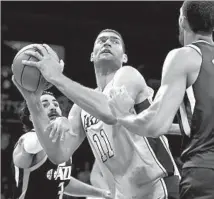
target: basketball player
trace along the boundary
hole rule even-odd
[[[182,178],[180,185],[180,199],[214,199],[214,44],[212,35],[214,28],[214,1],[185,1],[180,10],[179,24],[180,30],[180,42],[184,47],[170,51],[165,60],[163,68],[161,86],[152,105],[145,111],[137,116],[133,115],[118,119],[118,122],[134,133],[146,136],[157,137],[167,132],[177,111],[179,110],[180,127],[184,135],[184,141],[183,152],[180,159],[183,161]],[[120,91],[114,91],[115,95],[112,108],[115,109],[117,103],[119,111],[120,102],[120,98],[126,96],[121,96]]]
[[[128,66],[121,67],[128,59],[125,53],[125,46],[121,35],[116,31],[107,29],[102,31],[95,40],[93,51],[91,55],[91,60],[94,64],[97,86],[96,90],[85,87],[71,80],[63,75],[59,65],[52,56],[52,49],[48,46],[35,45],[39,52],[25,52],[27,54],[38,58],[39,62],[27,61],[23,61],[23,64],[38,67],[46,79],[54,85],[70,99],[76,104],[72,108],[68,119],[64,118],[57,118],[44,132],[44,130],[50,122],[47,117],[41,110],[41,103],[36,101],[29,106],[34,124],[39,140],[43,145],[50,159],[58,164],[67,160],[83,141],[86,136],[92,149],[92,150],[111,192],[112,192],[115,198],[134,198],[138,199],[143,198],[151,199],[174,198],[178,198],[178,191],[179,175],[173,159],[163,137],[155,139],[148,139],[141,136],[135,135],[120,125],[116,124],[117,121],[108,104],[111,97],[110,89],[119,87],[128,92],[132,99],[131,101],[123,105],[122,109],[128,112],[127,107],[130,107],[130,103],[136,106],[130,111],[139,113],[149,106],[149,100],[152,94],[146,84],[144,79],[138,71],[132,67]],[[66,132],[64,137],[60,137],[65,140],[60,143],[58,136],[61,132]],[[51,130],[50,136],[55,138],[53,143],[49,137],[50,128]],[[30,100],[25,97],[27,101],[32,101]]]
[[[53,164],[48,158],[39,141],[36,134],[31,121],[31,117],[28,108],[25,102],[20,115],[21,120],[24,125],[25,129],[27,133],[21,136],[14,150],[13,155],[13,160],[15,168],[15,178],[17,187],[14,194],[15,198],[24,199],[33,199],[52,198],[50,199],[58,198],[62,198],[64,192],[66,195],[79,196],[85,196],[100,197],[111,198],[109,192],[103,189],[96,188],[81,182],[77,180],[71,176],[71,171],[72,167],[71,163],[71,159],[64,163],[57,165]],[[57,101],[53,95],[48,92],[44,92],[40,99],[44,109],[44,110],[52,122],[56,117],[61,117],[61,110]]]

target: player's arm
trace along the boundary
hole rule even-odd
[[[67,161],[82,142],[84,140],[85,136],[80,127],[81,123],[80,118],[80,110],[78,107],[74,106],[71,111],[73,116],[72,120],[70,124],[70,131],[66,132],[64,141],[56,140],[56,142],[52,142],[52,141],[49,137],[49,131],[45,131],[46,127],[50,124],[50,121],[43,108],[41,101],[38,99],[34,99],[30,98],[32,99],[26,99],[27,103],[32,119],[33,124],[39,140],[43,148],[47,154],[49,158],[53,163],[58,164]],[[74,133],[71,132],[74,131]]]
[[[102,197],[106,198],[108,196],[110,199],[110,192],[104,189],[97,188],[82,182],[72,177],[69,184],[65,187],[65,189],[64,194],[72,196],[81,197],[88,197],[86,196],[95,197]]]
[[[32,132],[28,132],[21,137],[20,138],[17,143],[14,149],[13,154],[13,161],[16,166],[20,168],[24,168],[25,169],[31,167],[33,157],[38,153],[43,150],[42,146],[41,146],[37,137],[36,133]]]
[[[85,87],[74,81],[73,81],[62,74],[63,75],[59,75],[59,78],[54,80],[53,84],[65,95],[75,103],[83,109],[88,112],[95,117],[99,119],[108,124],[115,124],[117,121],[115,117],[112,113],[111,109],[108,104],[109,98],[104,94],[95,90]],[[136,98],[136,93],[143,88],[139,88],[140,83],[139,82],[139,78],[142,77],[136,69],[127,66],[120,69],[116,74],[114,78],[114,86],[121,87],[119,86],[124,86],[128,91],[132,97],[132,98]]]
[[[36,61],[23,60],[22,63],[26,65],[37,67],[42,73],[46,80],[56,86],[59,90],[76,104],[84,110],[88,112],[96,118],[101,120],[107,124],[115,124],[117,121],[108,103],[109,98],[102,93],[92,89],[85,87],[74,81],[68,78],[62,74],[62,68],[58,62],[55,59],[49,52],[54,52],[48,45],[44,45],[45,48],[40,45],[34,45],[34,47],[38,49],[40,53],[30,51],[25,53],[32,56],[36,58],[41,61],[34,62]],[[121,75],[122,79],[124,76],[124,79],[130,75],[133,78],[130,78],[130,81],[133,82],[137,76],[132,76],[134,74],[126,74],[126,76]],[[51,71],[50,69],[51,66]],[[126,70],[121,70],[124,71]]]
[[[194,50],[185,47],[185,48],[178,49],[172,50],[167,56],[163,68],[161,85],[152,104],[148,109],[137,115],[131,115],[124,118],[117,119],[119,122],[128,129],[129,129],[133,132],[143,136],[156,137],[167,133],[171,125],[177,111],[183,99],[187,85],[187,75],[193,67],[193,65],[196,69],[202,58],[197,55],[195,60],[193,58],[197,54]]]

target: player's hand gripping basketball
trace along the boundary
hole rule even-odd
[[[38,62],[32,61],[23,60],[22,63],[29,66],[36,67],[40,70],[43,76],[47,81],[51,83],[61,75],[59,74],[62,74],[64,68],[64,64],[62,60],[59,62],[60,61],[55,58],[57,57],[56,54],[52,48],[45,44],[41,45],[35,44],[32,46],[37,49],[38,49],[39,52],[33,51],[26,51],[25,53],[38,59],[39,60]]]
[[[66,117],[59,117],[57,118],[48,125],[45,130],[47,132],[49,132],[49,138],[53,141],[51,142],[55,142],[59,139],[61,140],[59,141],[64,141],[66,136],[66,133],[68,133],[72,135],[75,135],[72,130],[71,125],[69,121]]]

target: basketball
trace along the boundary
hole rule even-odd
[[[13,61],[12,66],[12,71],[15,79],[19,85],[29,91],[34,92],[40,87],[47,89],[51,87],[52,85],[46,81],[39,70],[35,67],[33,67],[22,64],[22,60],[38,61],[36,58],[25,54],[26,51],[38,51],[31,45],[26,46],[19,51],[16,55]]]

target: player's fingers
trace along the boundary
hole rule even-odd
[[[45,131],[48,132],[49,132],[49,137],[51,140],[54,136],[55,132],[54,124],[51,124],[51,125],[47,127]]]
[[[41,67],[41,66],[40,62],[31,61],[23,60],[22,59],[22,64],[29,66],[37,67],[39,70]]]
[[[32,46],[37,49],[42,56],[47,56],[48,55],[48,51],[42,46],[44,45],[38,44],[33,44]]]
[[[55,132],[53,133],[55,133],[53,138],[52,141],[52,142],[56,142],[60,135],[60,131],[57,131],[55,128]]]
[[[69,130],[61,132],[60,141],[64,141],[65,139],[65,134],[69,132]]]
[[[55,124],[51,123],[43,130],[46,132],[50,132],[53,127],[53,125]],[[49,136],[50,138],[50,133]]]
[[[112,88],[111,90],[110,88],[109,95],[110,93],[110,98],[113,98],[116,94],[116,92],[114,88]]]
[[[38,59],[38,60],[42,60],[43,58],[41,54],[37,51],[33,51],[27,50],[29,51],[25,51],[25,54],[31,56],[32,56]]]
[[[55,129],[54,134],[52,141],[55,142],[56,142],[59,137],[60,139],[61,133],[62,135],[63,129],[61,127],[60,123],[56,123],[53,128]]]
[[[109,99],[111,100],[108,100],[108,104],[110,109],[111,109],[113,115],[116,116],[115,105],[115,103],[113,99]]]
[[[53,54],[57,55],[57,54],[50,46],[46,44],[42,44],[45,49],[46,49],[49,54]]]

